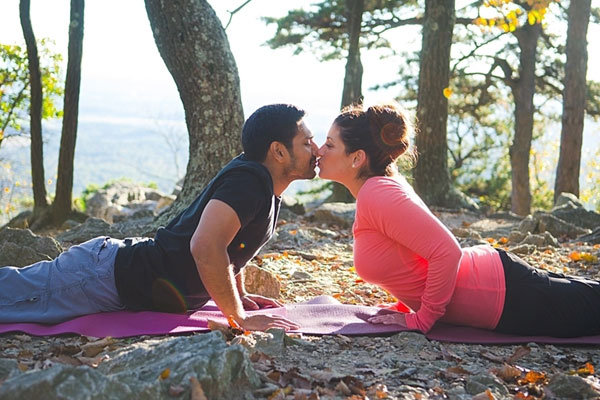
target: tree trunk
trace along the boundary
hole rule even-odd
[[[363,101],[362,88],[362,80],[363,70],[360,53],[360,42],[362,22],[362,17],[364,10],[364,0],[347,0],[346,4],[347,10],[347,25],[349,41],[349,47],[345,72],[341,106],[342,108],[354,103],[359,103]],[[336,182],[332,182],[332,193],[326,201],[331,202],[355,202],[354,198],[347,188]]]
[[[20,17],[22,29],[27,49],[28,61],[28,66],[30,78],[30,137],[31,143],[30,152],[32,176],[32,186],[34,202],[33,212],[34,217],[42,213],[48,206],[44,175],[42,129],[42,109],[43,99],[41,75],[37,45],[31,22],[30,13],[30,0],[20,0]]]
[[[348,25],[349,47],[345,73],[343,90],[341,106],[342,108],[353,103],[361,102],[363,98],[362,91],[362,80],[363,70],[360,53],[360,43],[362,20],[362,15],[364,11],[364,0],[347,0],[346,6],[348,13],[347,21]]]
[[[535,69],[538,38],[541,34],[541,24],[530,25],[526,24],[515,31],[520,50],[520,66],[519,77],[512,87],[515,104],[515,129],[513,142],[510,148],[510,156],[512,175],[511,211],[519,215],[529,215],[531,206],[531,200],[529,166],[530,153],[534,120],[534,106],[533,101],[535,90]]]
[[[215,174],[233,157],[241,151],[241,142],[240,137],[243,120],[238,71],[224,30],[220,21],[206,0],[145,0],[146,9],[158,49],[177,86],[184,108],[189,137],[189,160],[182,190],[177,199],[167,212],[158,217],[156,224],[164,224],[190,204]]]
[[[72,209],[72,199],[74,156],[78,123],[78,113],[81,77],[81,67],[84,27],[84,0],[71,0],[68,51],[68,59],[65,86],[64,111],[58,165],[55,199],[52,208],[52,220],[55,225],[59,225],[67,219]]]
[[[566,49],[567,61],[566,59],[563,99],[563,108],[560,151],[555,183],[554,196],[555,202],[561,192],[569,192],[579,196],[579,180],[582,140],[584,121],[587,85],[586,80],[588,55],[587,50],[587,33],[591,9],[591,0],[572,0],[569,5],[568,18],[568,28]]]
[[[427,204],[448,207],[457,207],[455,193],[452,189],[448,166],[447,128],[448,108],[448,101],[443,92],[449,83],[449,74],[450,54],[455,16],[455,0],[425,0],[425,14],[422,35],[422,47],[420,55],[420,64],[417,112],[419,130],[416,139],[416,145],[419,156],[414,173],[415,189]]]

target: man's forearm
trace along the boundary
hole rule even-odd
[[[246,317],[235,282],[236,278],[234,277],[229,258],[226,252],[213,251],[212,254],[206,254],[202,257],[195,257],[197,269],[203,284],[213,300],[225,316],[234,318],[240,325]]]

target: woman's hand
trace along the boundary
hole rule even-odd
[[[375,324],[383,324],[387,325],[394,324],[401,325],[402,327],[406,327],[405,313],[395,312],[391,312],[388,310],[382,310],[383,312],[379,312],[375,315],[369,318],[368,317],[368,322]]]
[[[240,297],[245,310],[257,310],[263,308],[273,308],[282,307],[282,304],[271,298],[266,297],[254,294],[249,294],[247,293]]]

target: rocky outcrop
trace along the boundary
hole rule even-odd
[[[41,237],[34,234],[28,229],[18,229],[6,228],[0,231],[0,266],[7,266],[7,265],[20,267],[29,265],[39,261],[47,260],[51,260],[58,256],[62,251],[60,244],[51,237]]]
[[[247,350],[239,345],[228,346],[220,332],[212,332],[206,334],[183,337],[173,337],[150,340],[121,348],[105,355],[97,368],[56,364],[50,365],[45,369],[23,373],[16,371],[4,375],[9,377],[0,386],[0,399],[129,399],[133,398],[150,399],[171,399],[175,392],[182,398],[190,398],[191,390],[191,379],[199,382],[208,399],[242,399],[250,397],[253,390],[260,385],[260,380],[249,359]]]
[[[318,223],[338,225],[343,228],[351,228],[354,221],[356,207],[356,203],[347,203],[335,202],[333,203],[324,203],[311,212],[308,216],[310,220]]]
[[[126,236],[119,230],[102,219],[96,218],[88,218],[85,222],[69,230],[64,232],[57,236],[57,239],[62,242],[78,243],[82,243],[93,238],[100,236],[109,236],[115,238],[122,238]]]
[[[175,196],[163,194],[157,190],[140,185],[126,182],[116,182],[96,192],[86,201],[86,211],[90,216],[103,219],[110,223],[117,222],[130,217],[141,210],[149,211],[153,216],[158,214],[175,200]]]
[[[562,220],[577,226],[588,229],[594,229],[600,226],[600,213],[588,210],[586,210],[583,204],[575,195],[568,193],[562,193],[557,200],[556,207],[552,209],[551,214],[561,219]]]

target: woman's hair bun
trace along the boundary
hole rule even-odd
[[[409,145],[409,129],[407,120],[404,112],[395,105],[376,105],[368,108],[366,112],[368,118],[371,124],[371,132],[376,142],[381,146],[381,150],[391,158],[395,159],[404,153],[407,149]]]

